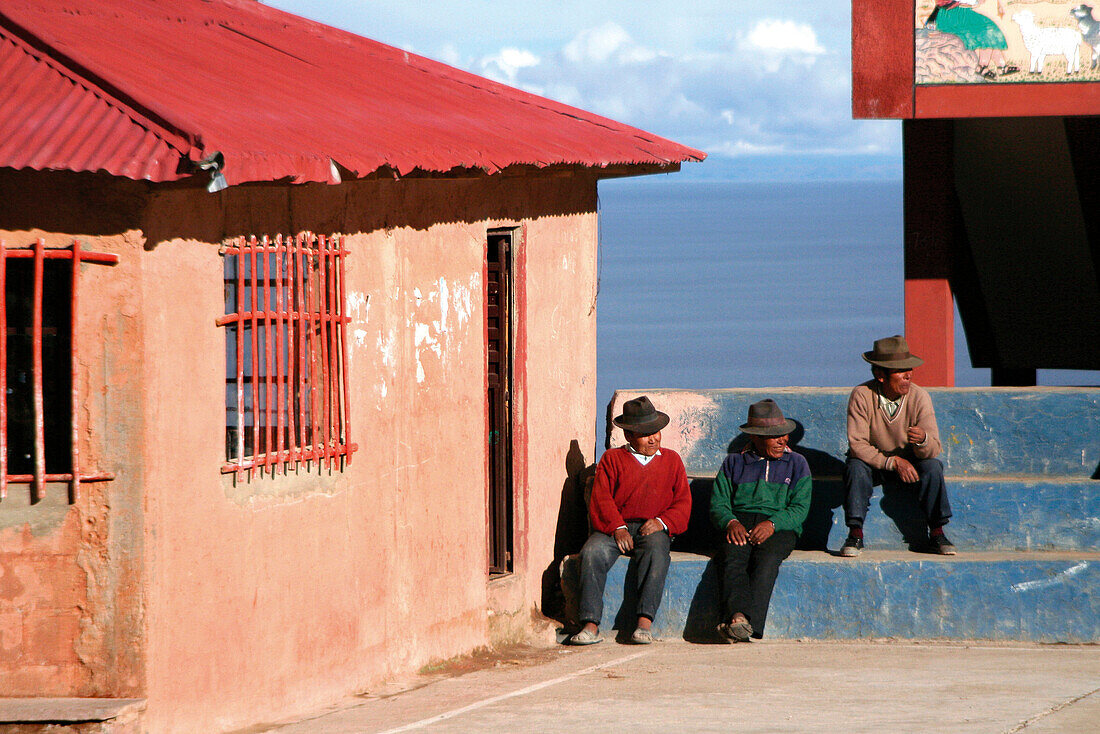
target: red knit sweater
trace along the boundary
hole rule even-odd
[[[598,462],[589,507],[589,515],[593,529],[610,535],[627,520],[647,520],[657,518],[663,521],[672,535],[683,533],[687,529],[691,508],[691,495],[683,462],[676,452],[664,448],[644,466],[632,455],[626,446],[607,450]]]

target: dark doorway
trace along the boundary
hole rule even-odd
[[[514,230],[491,230],[487,237],[487,280],[486,287],[488,418],[489,478],[488,516],[489,575],[494,576],[511,573],[513,569],[513,504],[511,396],[513,363],[512,326],[514,321],[512,256],[514,241]]]

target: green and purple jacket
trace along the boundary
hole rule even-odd
[[[792,530],[799,535],[809,511],[812,491],[812,481],[808,463],[804,457],[787,449],[780,459],[767,459],[757,455],[750,444],[744,451],[728,455],[717,475],[712,489],[710,509],[711,520],[718,529],[724,531],[736,512],[758,513],[769,517],[777,530]]]

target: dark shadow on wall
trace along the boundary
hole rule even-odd
[[[588,516],[587,509],[590,484],[595,472],[595,465],[587,463],[578,441],[574,439],[570,443],[565,462],[566,477],[563,483],[555,532],[553,561],[544,571],[542,577],[542,614],[564,624],[568,623],[567,601],[563,588],[562,570],[564,558],[580,552],[588,536]]]
[[[719,565],[715,557],[711,557],[708,562],[692,596],[682,637],[687,641],[698,643],[724,643],[717,633],[717,626],[722,620],[722,603],[720,595],[721,587]]]
[[[118,235],[132,230],[144,235],[146,250],[176,238],[216,244],[235,236],[293,234],[303,231],[347,234],[406,228],[422,230],[444,223],[511,221],[596,211],[596,174],[584,168],[557,166],[547,168],[515,167],[516,172],[531,175],[491,175],[470,171],[430,176],[386,177],[353,180],[337,185],[317,183],[295,184],[283,181],[240,184],[214,194],[207,192],[201,175],[177,182],[156,184],[97,173],[0,169],[0,230],[33,230],[91,236]]]
[[[901,534],[910,551],[915,552],[929,552],[928,530],[924,515],[918,500],[918,493],[914,485],[906,486],[894,481],[887,481],[881,487],[882,495],[880,506],[883,513],[891,519]]]

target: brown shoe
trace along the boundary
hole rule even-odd
[[[721,638],[729,643],[748,642],[753,631],[750,623],[746,622],[731,622],[727,623],[722,623],[718,625],[717,630]]]

